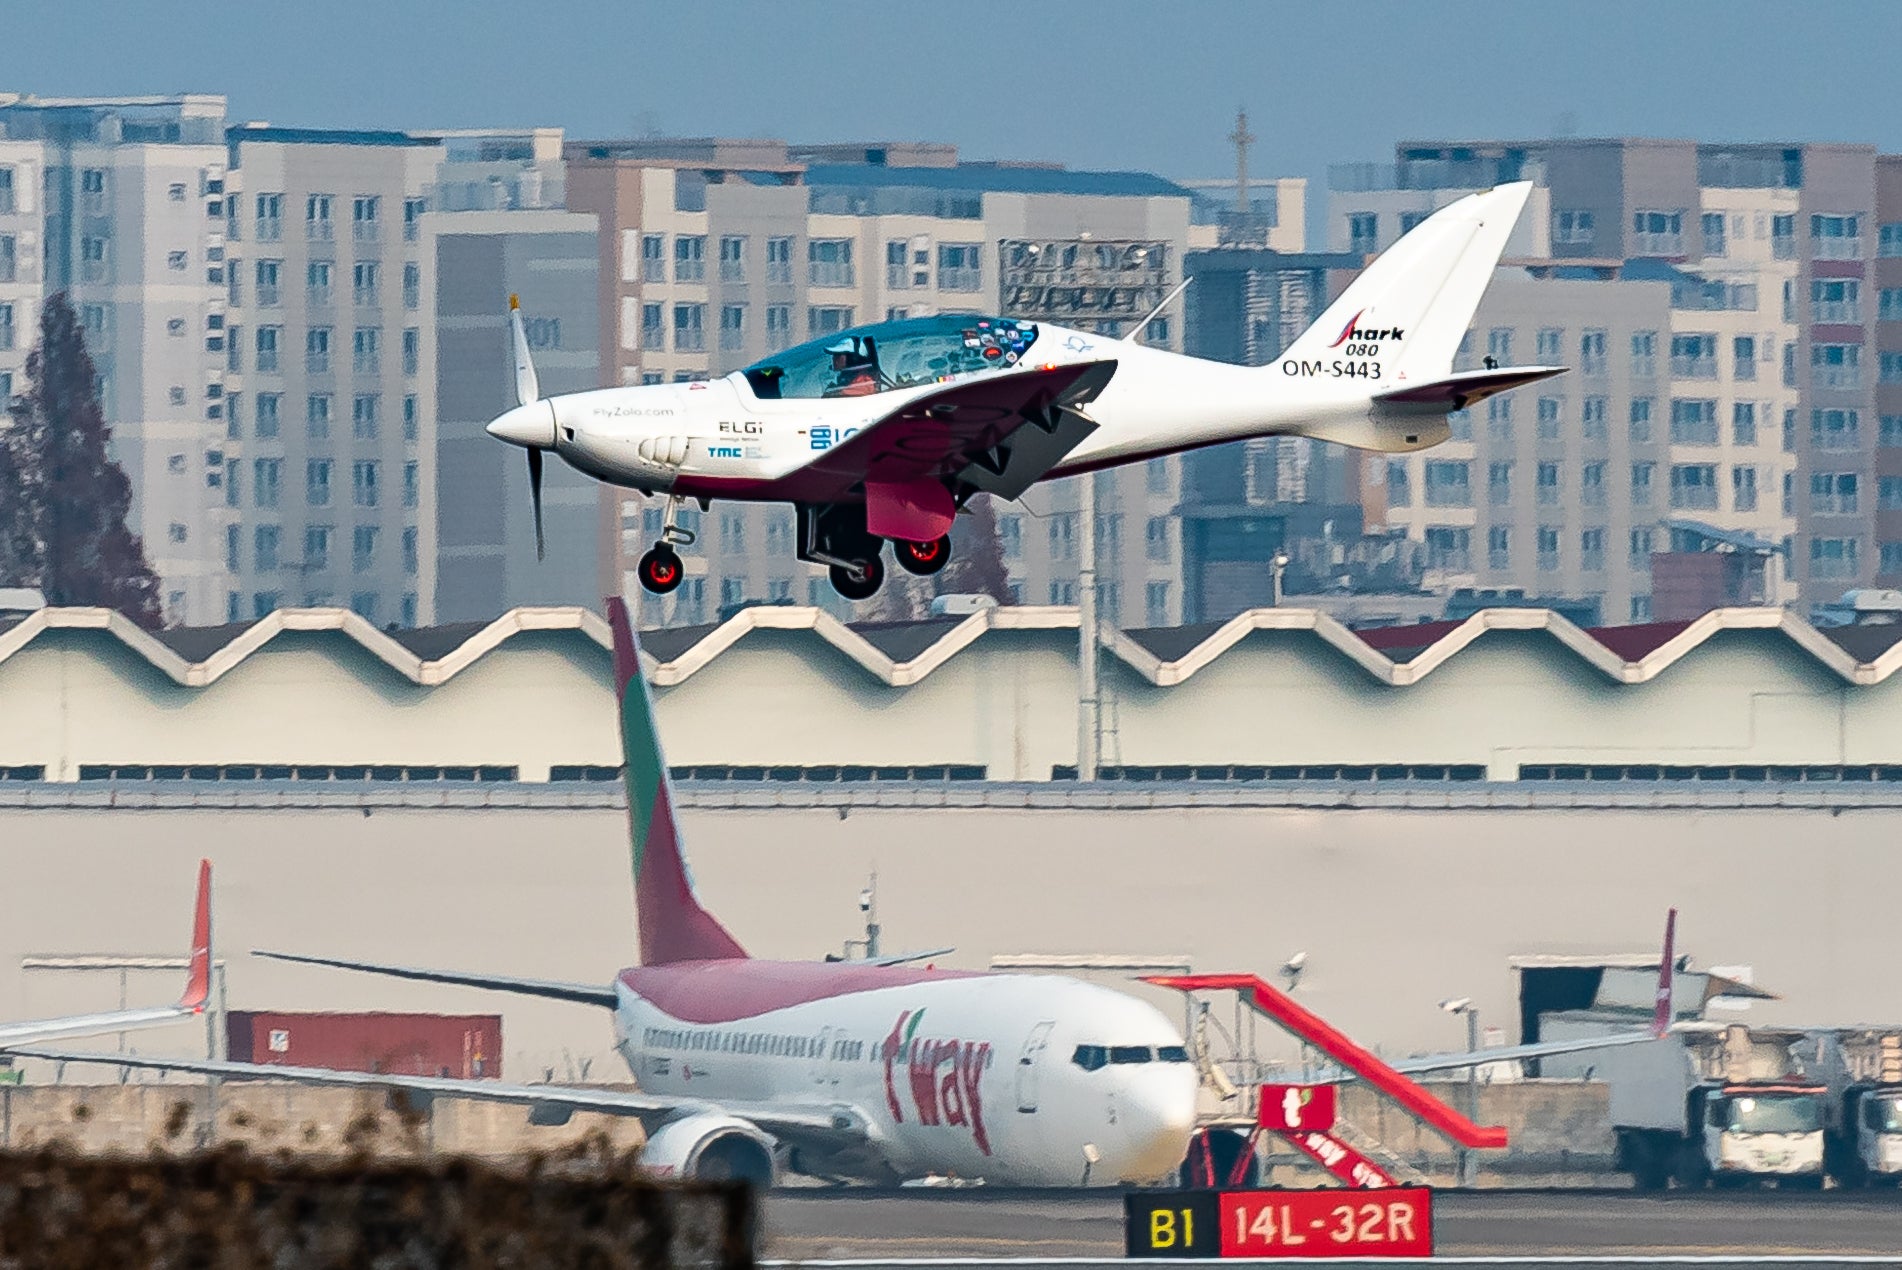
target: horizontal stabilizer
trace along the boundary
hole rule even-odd
[[[1460,410],[1494,395],[1564,373],[1569,368],[1561,367],[1530,366],[1460,372],[1376,394],[1374,400],[1381,404],[1435,406],[1452,410]]]
[[[445,983],[613,1008],[617,1005],[615,990],[610,986],[428,969],[253,949],[253,955],[272,960],[345,969],[419,981]]]

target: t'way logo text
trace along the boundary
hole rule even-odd
[[[905,1123],[903,1091],[907,1084],[919,1124],[968,1127],[979,1150],[987,1156],[992,1154],[983,1117],[980,1079],[990,1057],[991,1043],[917,1036],[924,1010],[901,1012],[880,1048],[888,1107],[895,1123]]]

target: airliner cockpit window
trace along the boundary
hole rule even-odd
[[[1152,1060],[1152,1050],[1146,1046],[1115,1046],[1110,1049],[1110,1061],[1114,1064],[1129,1064],[1146,1063]]]
[[[1087,1071],[1096,1071],[1107,1065],[1109,1059],[1107,1049],[1101,1045],[1078,1045],[1073,1055],[1073,1063]]]
[[[1038,336],[1035,324],[1007,319],[962,315],[942,315],[856,327],[814,339],[748,367],[743,373],[756,396],[763,399],[804,399],[871,395],[945,380],[971,372],[1006,368],[1019,364]]]

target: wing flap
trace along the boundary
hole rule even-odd
[[[345,969],[418,981],[444,983],[612,1008],[618,1003],[614,987],[569,982],[411,967],[346,959],[260,950],[253,950],[253,955],[272,960]]]

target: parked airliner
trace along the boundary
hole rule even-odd
[[[510,298],[517,405],[487,425],[492,436],[527,449],[538,545],[541,549],[540,487],[545,453],[607,483],[668,497],[662,532],[636,571],[649,592],[672,592],[685,576],[677,550],[694,540],[676,521],[686,499],[788,502],[796,509],[796,558],[827,566],[833,586],[852,600],[871,597],[884,579],[883,546],[912,574],[934,574],[950,559],[953,517],[979,492],[1014,500],[1040,481],[1251,437],[1299,435],[1389,453],[1437,445],[1449,435],[1448,415],[1484,398],[1562,372],[1539,365],[1454,372],[1453,360],[1532,187],[1520,182],[1468,196],[1429,216],[1368,267],[1274,363],[1253,368],[1189,357],[1134,342],[1170,299],[1121,339],[1008,317],[949,314],[878,323],[828,334],[711,381],[611,388],[542,398],[517,301]]]

